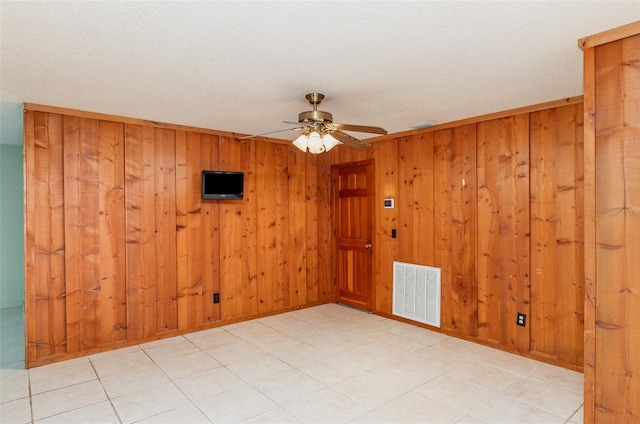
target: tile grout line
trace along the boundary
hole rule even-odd
[[[123,421],[118,412],[118,411],[113,403],[111,398],[105,388],[101,378],[96,370],[92,360],[91,361],[91,357],[88,357],[89,361],[98,381],[99,381],[106,398],[120,423],[121,424],[123,423]]]
[[[31,374],[29,369],[27,369],[28,392],[29,399],[30,411],[31,422],[32,424],[36,421],[34,421],[33,402],[32,390],[31,385]]]
[[[176,389],[188,400],[188,404],[193,406],[211,423],[212,423],[211,419],[198,406],[176,383],[171,376],[169,376],[165,370],[150,356],[146,349],[139,345],[138,345],[142,351],[149,359],[167,378]],[[172,411],[176,410],[185,406],[186,405],[181,405],[169,410],[165,411],[143,418],[139,421],[147,420]],[[195,347],[199,349],[197,350],[204,353],[199,346],[194,343],[189,339],[183,335],[179,337],[187,341]],[[186,353],[182,355],[176,355],[176,357],[185,355],[190,353]],[[161,345],[156,347],[166,346],[166,344]],[[142,389],[137,391],[148,390],[146,389]],[[149,348],[153,349],[154,347]]]

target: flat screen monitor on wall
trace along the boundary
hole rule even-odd
[[[202,199],[225,200],[235,200],[243,198],[244,172],[222,171],[218,171],[202,170]]]

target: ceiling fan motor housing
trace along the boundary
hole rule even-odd
[[[303,112],[298,115],[298,121],[301,123],[332,123],[333,121],[332,114],[328,112],[322,111],[314,110],[312,111],[307,111]]]

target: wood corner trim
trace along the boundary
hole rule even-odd
[[[579,47],[584,50],[624,38],[640,34],[640,21],[636,21],[628,24],[611,29],[579,39],[578,42]]]

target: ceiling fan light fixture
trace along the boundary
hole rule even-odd
[[[308,147],[310,153],[314,154],[318,154],[324,152],[325,148],[323,144],[323,141],[320,135],[317,131],[312,131],[309,135],[307,147]]]
[[[337,145],[342,143],[331,135],[331,134],[328,133],[323,135],[323,142],[325,149],[327,152]]]
[[[329,151],[337,145],[341,144],[343,143],[327,133],[322,134],[317,131],[313,131],[310,133],[307,131],[294,140],[292,143],[295,147],[304,152],[308,151],[313,154],[317,154]]]
[[[296,147],[303,152],[306,152],[307,150],[308,138],[306,133],[302,133],[296,140],[294,140],[292,144]]]

